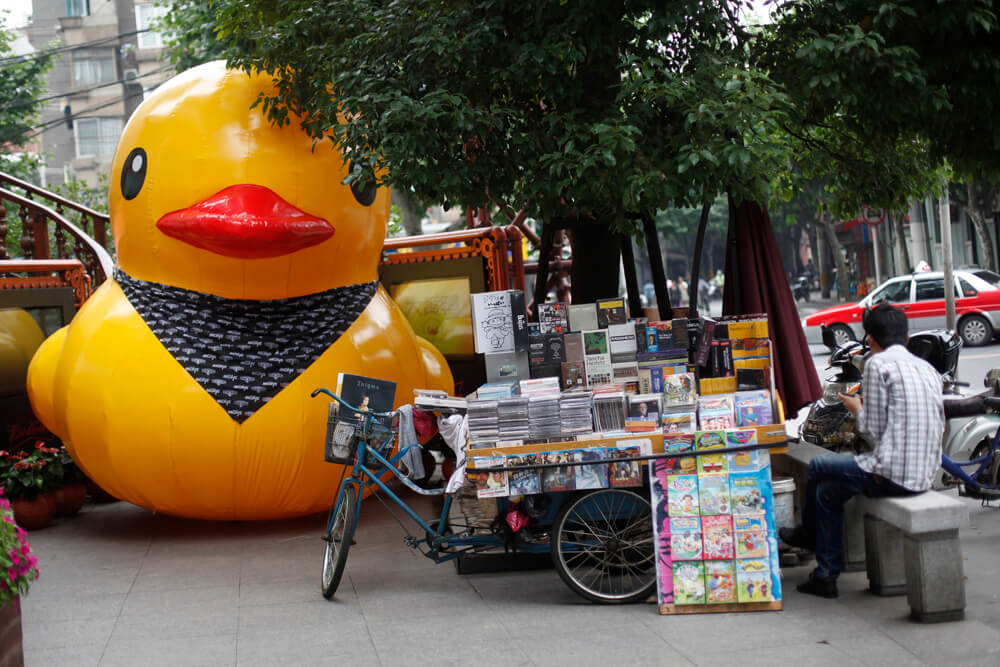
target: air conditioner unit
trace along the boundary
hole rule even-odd
[[[138,70],[130,68],[123,71],[123,79],[127,81],[131,81],[137,79],[139,75]]]

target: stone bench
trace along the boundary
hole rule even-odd
[[[853,506],[849,512],[845,506],[845,564],[850,541],[851,551],[857,554],[862,544],[870,590],[876,595],[907,595],[913,619],[924,623],[964,619],[965,588],[959,529],[969,524],[969,511],[966,505],[954,497],[933,491],[910,496],[882,498],[855,497],[848,504]],[[797,508],[803,505],[809,463],[815,456],[831,453],[826,449],[806,443],[790,444],[787,454],[775,457],[774,470],[792,475],[796,481]]]

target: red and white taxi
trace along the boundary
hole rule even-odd
[[[946,327],[944,283],[943,272],[921,272],[889,279],[857,303],[830,307],[808,316],[802,321],[808,344],[822,344],[820,326],[825,325],[832,330],[839,344],[849,340],[859,340],[863,337],[862,316],[864,308],[888,301],[905,311],[910,323],[910,332]],[[975,268],[954,271],[957,324],[957,331],[966,346],[979,346],[991,342],[996,332],[1000,331],[1000,275],[987,270]]]

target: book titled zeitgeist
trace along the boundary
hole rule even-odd
[[[396,382],[346,373],[339,373],[337,383],[337,393],[346,403],[363,411],[390,412],[393,408],[396,386]],[[360,423],[361,417],[359,413],[350,411],[342,407],[339,413],[339,420]]]

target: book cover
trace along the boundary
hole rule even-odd
[[[631,419],[653,420],[655,424],[659,419],[661,412],[661,396],[658,394],[634,394],[628,396],[628,414]]]
[[[637,393],[638,389],[638,369],[635,362],[620,362],[618,363],[612,362],[612,383],[625,385],[626,392]]]
[[[703,516],[710,515],[727,515],[731,513],[730,496],[730,477],[726,474],[699,474],[699,496],[700,512]]]
[[[702,318],[698,331],[698,338],[693,361],[698,367],[707,367],[712,344],[714,338],[714,333],[716,322],[710,318]]]
[[[767,538],[767,529],[766,518],[764,514],[734,514],[733,519],[735,542],[735,552],[737,558],[766,558],[769,554]]]
[[[507,473],[502,471],[487,472],[476,472],[476,489],[478,498],[492,498],[508,496]],[[497,467],[505,467],[505,457],[473,457],[474,466],[477,471],[482,468]]]
[[[563,334],[565,360],[568,362],[583,362],[585,359],[582,332],[577,331]]]
[[[672,320],[672,331],[673,347],[682,350],[686,352],[689,346],[688,328],[689,320],[687,317],[679,317]]]
[[[770,358],[770,340],[767,338],[731,338],[733,360],[749,358]]]
[[[748,446],[757,444],[757,431],[753,428],[745,428],[741,429],[727,429],[725,432],[725,447],[730,448],[744,446]]]
[[[569,327],[571,332],[580,332],[599,328],[596,308],[596,304],[591,303],[585,304],[570,304],[568,308]]]
[[[483,354],[486,371],[487,382],[500,382],[510,380],[517,380],[529,377],[530,372],[528,351],[522,350],[517,351],[492,353]]]
[[[575,387],[581,387],[585,386],[586,379],[584,362],[580,361],[568,362],[561,363],[561,368],[562,380],[561,384],[564,391]]]
[[[539,334],[535,336],[529,336],[529,369],[531,378],[550,377],[561,377],[561,365],[565,360],[564,340],[562,334]]]
[[[610,324],[607,328],[609,339],[610,352],[613,363],[635,362],[637,358],[637,344],[635,334],[635,325],[631,323],[624,323],[620,324]]]
[[[769,452],[765,449],[734,452],[729,454],[729,470],[731,474],[740,473],[754,473],[765,468],[770,465]]]
[[[539,304],[538,309],[538,322],[541,334],[561,334],[569,332],[568,304],[561,302]]]
[[[700,516],[698,493],[698,476],[693,475],[671,475],[668,479],[668,496],[669,512],[671,517],[679,517],[686,516],[695,517]]]
[[[625,417],[624,430],[628,433],[646,433],[657,432],[659,429],[658,421],[654,419]]]
[[[612,368],[609,350],[607,332],[602,329],[583,331],[585,363],[587,378],[587,384],[591,386],[612,383]]]
[[[667,495],[668,475],[662,459],[654,459],[649,464],[650,500],[653,517],[653,542],[655,553],[655,567],[657,586],[657,600],[659,604],[670,604],[674,603],[673,590],[673,566],[670,541],[670,521]]]
[[[570,491],[575,489],[575,471],[573,466],[558,466],[560,467],[545,468],[541,470],[542,492]],[[542,463],[550,464],[567,463],[573,461],[573,451],[559,451],[542,453]]]
[[[694,433],[670,433],[664,435],[664,452],[669,453],[689,452],[694,451]],[[664,459],[664,464],[671,474],[694,474],[698,471],[695,457],[689,457],[673,457]]]
[[[508,471],[510,496],[542,493],[541,485],[540,472],[537,468],[528,470]],[[507,467],[536,465],[540,462],[538,454],[522,454],[520,455],[507,455]]]
[[[646,327],[648,323],[647,319],[644,317],[641,317],[632,319],[632,324],[634,325],[637,348],[637,354],[639,354],[647,352],[646,333]]]
[[[393,410],[396,386],[395,382],[347,373],[339,373],[337,381],[337,394],[348,404],[362,410],[368,410],[378,412],[389,412]],[[338,410],[338,420],[357,424],[362,420],[358,412],[351,411],[341,406]]]
[[[739,472],[730,474],[731,507],[733,515],[757,515],[765,512],[764,500],[759,481],[759,474],[755,472]]]
[[[736,367],[737,391],[752,390],[761,390],[768,389],[770,385],[770,377],[767,369]]]
[[[684,562],[674,564],[673,575],[673,589],[674,603],[678,605],[704,604],[706,600],[704,569],[704,562]]]
[[[609,487],[608,468],[604,462],[607,458],[606,450],[602,447],[576,449],[573,453],[575,462],[594,462],[594,465],[581,465],[575,467],[575,489],[601,489]]]
[[[734,539],[732,520],[730,515],[702,516],[703,555],[706,560],[717,559],[733,559],[735,554]]]
[[[772,600],[771,579],[770,567],[767,561],[763,559],[747,559],[737,561],[737,599],[739,603],[750,602],[764,602]]]
[[[666,410],[662,417],[662,426],[663,432],[667,434],[676,433],[688,433],[693,434],[696,430],[697,420],[695,410],[681,410],[679,411],[675,408],[670,410]]]
[[[614,488],[642,486],[642,473],[640,461],[619,461],[608,464],[609,470],[609,486]],[[626,445],[618,445],[607,448],[607,455],[609,459],[622,458],[638,458],[641,454],[638,446]]]
[[[695,405],[697,400],[697,395],[694,374],[687,372],[662,375],[664,405],[669,406]]]
[[[600,299],[596,301],[597,321],[598,328],[606,328],[610,325],[617,324],[625,324],[627,321],[627,314],[624,298],[611,298],[609,299]]]
[[[692,560],[703,560],[701,519],[697,517],[670,517],[671,553],[673,562]]]
[[[742,427],[747,426],[768,425],[773,423],[770,391],[764,390],[738,392],[734,394],[734,402],[736,417],[736,425]]]
[[[476,293],[471,295],[475,352],[480,353],[509,352],[526,349],[528,331],[523,292],[516,290],[504,290],[492,292]]]
[[[734,400],[732,394],[703,395],[698,398],[698,405],[699,427],[703,430],[729,429],[735,427]]]
[[[708,604],[734,603],[738,601],[737,595],[736,574],[735,563],[731,560],[713,560],[705,562],[705,576],[707,593],[706,598]]]

